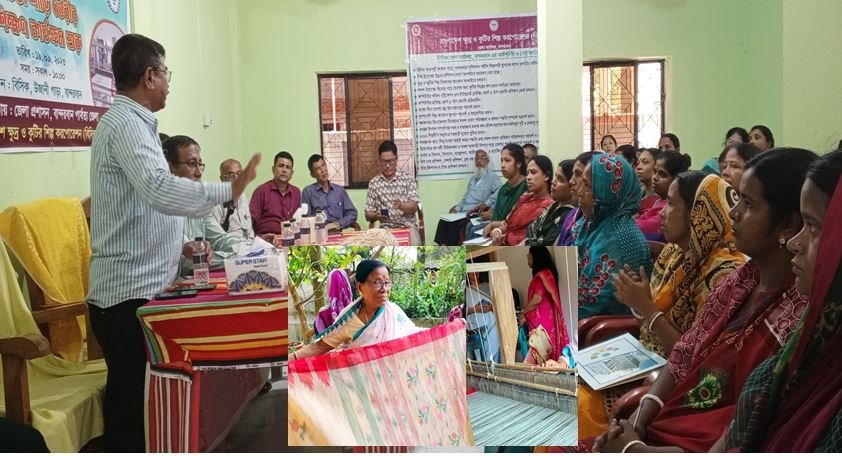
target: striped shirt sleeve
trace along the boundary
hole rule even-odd
[[[145,138],[139,126],[130,122],[124,122],[122,134],[112,135],[112,156],[124,171],[129,182],[142,198],[158,212],[169,215],[196,217],[202,217],[210,213],[213,207],[232,199],[232,188],[230,183],[222,183],[197,182],[175,176],[168,169],[160,148],[153,147]]]

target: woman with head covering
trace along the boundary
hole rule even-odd
[[[655,264],[651,281],[640,271],[621,271],[614,279],[616,299],[630,307],[641,323],[640,341],[648,349],[666,356],[684,333],[690,329],[711,291],[717,284],[745,262],[745,256],[736,251],[729,213],[737,202],[736,192],[718,176],[705,176],[700,170],[681,173],[670,186],[668,204],[662,213],[665,237],[669,243],[662,251]],[[616,397],[626,392],[629,387],[622,387],[603,392],[594,391],[584,385],[579,392],[579,429],[581,439],[592,438],[608,429],[608,417],[603,397]]]
[[[562,349],[569,343],[569,339],[564,321],[558,287],[558,274],[547,246],[530,247],[527,257],[527,261],[533,276],[528,288],[527,302],[522,311],[520,324],[527,323],[531,341],[538,339],[543,343],[530,343],[530,350],[525,360],[526,364],[541,365],[550,360],[556,361],[560,358]]]
[[[552,162],[547,156],[537,155],[527,166],[527,193],[521,195],[505,220],[497,222],[492,222],[484,228],[484,235],[493,239],[495,244],[502,245],[518,245],[525,239],[527,226],[531,223],[549,206],[554,202],[550,194],[553,177]]]
[[[328,278],[328,290],[329,304],[320,310],[315,321],[315,325],[316,335],[320,334],[333,323],[342,311],[353,299],[353,295],[351,285],[347,275],[342,269],[334,269],[330,274]]]
[[[667,205],[661,215],[664,234],[668,243],[655,262],[651,280],[647,280],[646,274],[639,271],[621,271],[615,279],[616,298],[631,308],[633,313],[640,318],[641,328],[640,339],[645,347],[662,355],[668,355],[683,333],[689,330],[700,313],[708,296],[719,282],[745,263],[746,257],[735,249],[731,220],[728,215],[738,201],[737,192],[718,176],[705,176],[701,171],[690,171],[678,175],[670,186]],[[635,280],[638,273],[641,280]]]
[[[584,216],[574,226],[573,231],[579,256],[578,319],[605,314],[629,314],[629,309],[613,297],[614,288],[610,275],[617,272],[625,263],[636,271],[642,266],[651,271],[651,258],[646,241],[632,217],[638,211],[642,193],[639,181],[630,165],[622,158],[598,152],[583,171],[579,194],[580,207]]]
[[[797,236],[789,240],[787,247],[794,255],[792,263],[798,289],[809,294],[809,304],[801,320],[802,324],[785,346],[755,369],[744,385],[736,410],[735,418],[724,443],[728,451],[783,453],[804,453],[809,452],[842,453],[842,359],[838,350],[842,343],[842,217],[842,187],[839,183],[842,170],[842,149],[819,158],[810,170],[801,192],[801,210],[804,226]]]
[[[290,360],[320,355],[339,347],[361,347],[400,338],[420,331],[406,315],[401,308],[389,300],[392,284],[387,265],[379,261],[366,259],[360,262],[356,270],[356,285],[360,298],[341,312],[334,323],[322,332],[317,340],[290,355]]]
[[[573,211],[573,193],[569,181],[572,176],[574,164],[574,160],[565,160],[559,164],[549,192],[554,202],[544,210],[533,222],[528,225],[524,244],[528,246],[536,246],[541,245],[550,246],[556,241],[560,233],[562,222],[569,211]]]
[[[799,149],[777,149],[752,159],[741,182],[740,199],[731,213],[736,247],[752,259],[723,280],[709,296],[695,323],[673,347],[668,362],[629,421],[612,424],[607,432],[596,439],[595,450],[608,452],[625,451],[633,447],[635,451],[699,452],[708,450],[721,437],[733,418],[738,394],[752,370],[781,347],[793,333],[807,300],[796,289],[790,263],[792,256],[785,248],[787,242],[803,227],[799,209],[799,196],[808,168],[816,157],[812,152]]]

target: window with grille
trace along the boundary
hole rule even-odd
[[[664,128],[664,105],[665,97],[663,72],[664,60],[647,60],[645,61],[602,62],[588,63],[583,66],[582,79],[583,99],[582,106],[584,150],[599,150],[603,136],[610,134],[616,139],[618,145],[631,144],[637,147],[656,147]]]
[[[366,73],[362,74],[340,74],[318,75],[320,108],[321,141],[322,153],[328,166],[331,182],[352,188],[367,188],[368,182],[380,172],[378,147],[385,140],[393,139],[398,149],[398,170],[415,177],[414,148],[409,97],[409,81],[405,73]]]

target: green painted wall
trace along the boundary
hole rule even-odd
[[[237,147],[240,131],[236,122],[240,117],[238,66],[232,63],[238,46],[238,27],[236,3],[225,0],[141,0],[133,2],[134,31],[151,37],[161,43],[167,50],[167,65],[174,72],[166,109],[158,113],[160,131],[170,134],[186,134],[195,138],[203,147],[203,158],[209,165],[207,178],[219,179],[215,169],[221,159],[230,156],[245,156]],[[22,203],[50,196],[71,196],[84,197],[90,194],[89,174],[90,156],[89,149],[75,152],[61,152],[18,154],[0,154],[0,209],[14,203]],[[202,127],[202,115],[208,112],[214,119],[214,125],[206,129]]]
[[[683,151],[691,154],[695,166],[720,153],[726,130],[736,124],[748,128],[755,123],[765,123],[776,132],[781,128],[779,97],[774,95],[780,93],[780,0],[585,0],[584,5],[584,59],[589,60],[648,58],[666,58],[666,130],[677,134],[681,139]]]
[[[839,26],[839,20],[842,16],[842,2],[835,0],[783,0],[784,21],[783,26],[783,57],[786,64],[783,68],[783,135],[787,145],[799,146],[821,152],[835,149],[842,138],[842,104],[839,99],[842,94],[842,31]]]
[[[347,0],[294,1],[253,0],[240,3],[241,48],[239,66],[249,71],[242,71],[242,90],[244,143],[248,151],[262,151],[268,160],[258,175],[258,182],[271,179],[271,158],[277,151],[288,150],[297,158],[293,183],[300,187],[312,182],[306,167],[307,157],[320,151],[317,73],[334,72],[406,70],[404,23],[409,18],[474,16],[510,12],[535,12],[535,0],[428,0],[424,2],[373,0],[363,2]],[[419,191],[424,209],[428,243],[432,242],[439,214],[446,212],[464,191],[466,180],[419,182]],[[364,227],[365,190],[351,190],[350,195],[360,214],[358,221]]]

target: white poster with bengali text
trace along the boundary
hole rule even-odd
[[[408,21],[406,25],[413,128],[418,178],[427,180],[464,178],[472,174],[474,153],[479,148],[490,153],[492,169],[499,170],[499,150],[507,143],[538,143],[538,76],[537,15],[516,15],[497,17]]]

